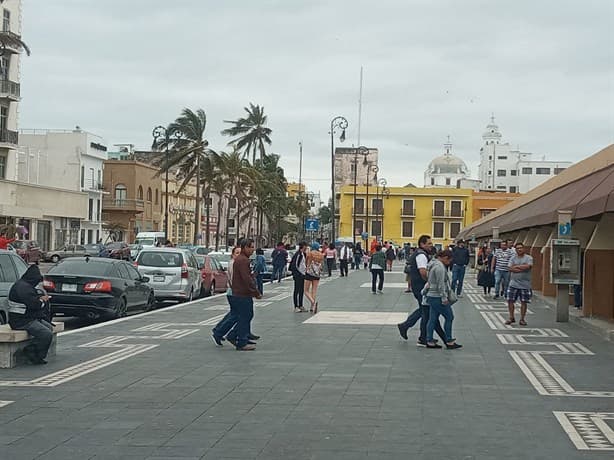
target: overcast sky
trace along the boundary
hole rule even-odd
[[[228,139],[220,135],[225,120],[238,118],[250,101],[264,106],[273,134],[271,152],[278,153],[289,180],[298,180],[298,141],[304,144],[303,178],[309,189],[330,196],[330,119],[343,114],[350,123],[345,147],[357,143],[359,78],[360,66],[365,68],[361,144],[380,149],[380,174],[390,185],[423,184],[423,173],[430,159],[440,154],[447,135],[451,136],[454,152],[467,162],[473,176],[477,176],[478,154],[485,126],[494,112],[504,140],[548,159],[577,161],[614,142],[614,2],[607,0],[462,0],[313,0],[232,0],[162,0],[24,0],[22,34],[33,55],[22,59],[20,128],[72,128],[76,125],[104,137],[108,143],[134,143],[140,148],[150,147],[152,127],[174,121],[183,107],[204,108],[208,116],[207,137],[215,150],[225,150]]]

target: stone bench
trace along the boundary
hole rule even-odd
[[[27,363],[29,362],[23,352],[23,348],[30,343],[31,338],[27,332],[22,330],[12,330],[8,324],[0,325],[0,368],[11,368],[15,367],[19,364]],[[64,323],[60,322],[55,324],[53,332],[54,333],[52,342],[48,351],[48,356],[55,356],[56,352],[57,333],[64,330]]]

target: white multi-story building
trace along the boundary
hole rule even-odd
[[[540,160],[533,160],[534,154],[512,148],[509,143],[503,143],[501,134],[493,116],[483,135],[484,144],[480,150],[479,180],[481,189],[503,191],[515,193],[525,193],[544,182],[553,176],[558,174],[573,163],[566,161],[546,161],[544,157]]]
[[[102,201],[104,193],[102,182],[104,162],[107,158],[107,148],[105,142],[101,137],[82,130],[78,127],[74,130],[22,130],[20,134],[17,170],[17,180],[22,183],[28,183],[49,188],[84,193],[87,197],[81,217],[65,216],[54,216],[52,223],[54,234],[54,247],[61,246],[69,242],[83,244],[94,243],[103,237],[102,218]]]

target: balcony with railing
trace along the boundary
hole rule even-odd
[[[0,144],[9,144],[15,147],[18,143],[18,132],[5,129],[0,129]]]
[[[103,210],[108,211],[142,212],[144,211],[144,200],[138,199],[111,198],[110,198],[105,198],[102,202]]]
[[[433,217],[446,218],[463,218],[465,213],[461,210],[453,210],[445,209],[447,210],[437,209],[433,209],[432,215]]]
[[[6,38],[3,42],[2,49],[12,53],[18,54],[24,49],[24,45],[21,39],[21,35],[18,34],[9,30],[8,31],[8,26],[4,23],[3,29],[0,33]]]
[[[19,101],[20,97],[20,84],[12,81],[4,79],[0,79],[0,98],[7,99],[14,101]]]
[[[352,208],[352,215],[355,216],[362,216],[366,215],[366,208],[364,207],[355,207],[357,208]]]
[[[401,211],[401,217],[415,217],[415,209],[413,208],[402,208]]]

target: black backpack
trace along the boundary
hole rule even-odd
[[[290,262],[289,269],[293,275],[295,275],[299,274],[298,267],[298,258],[300,255],[301,251],[297,250],[293,256]]]

